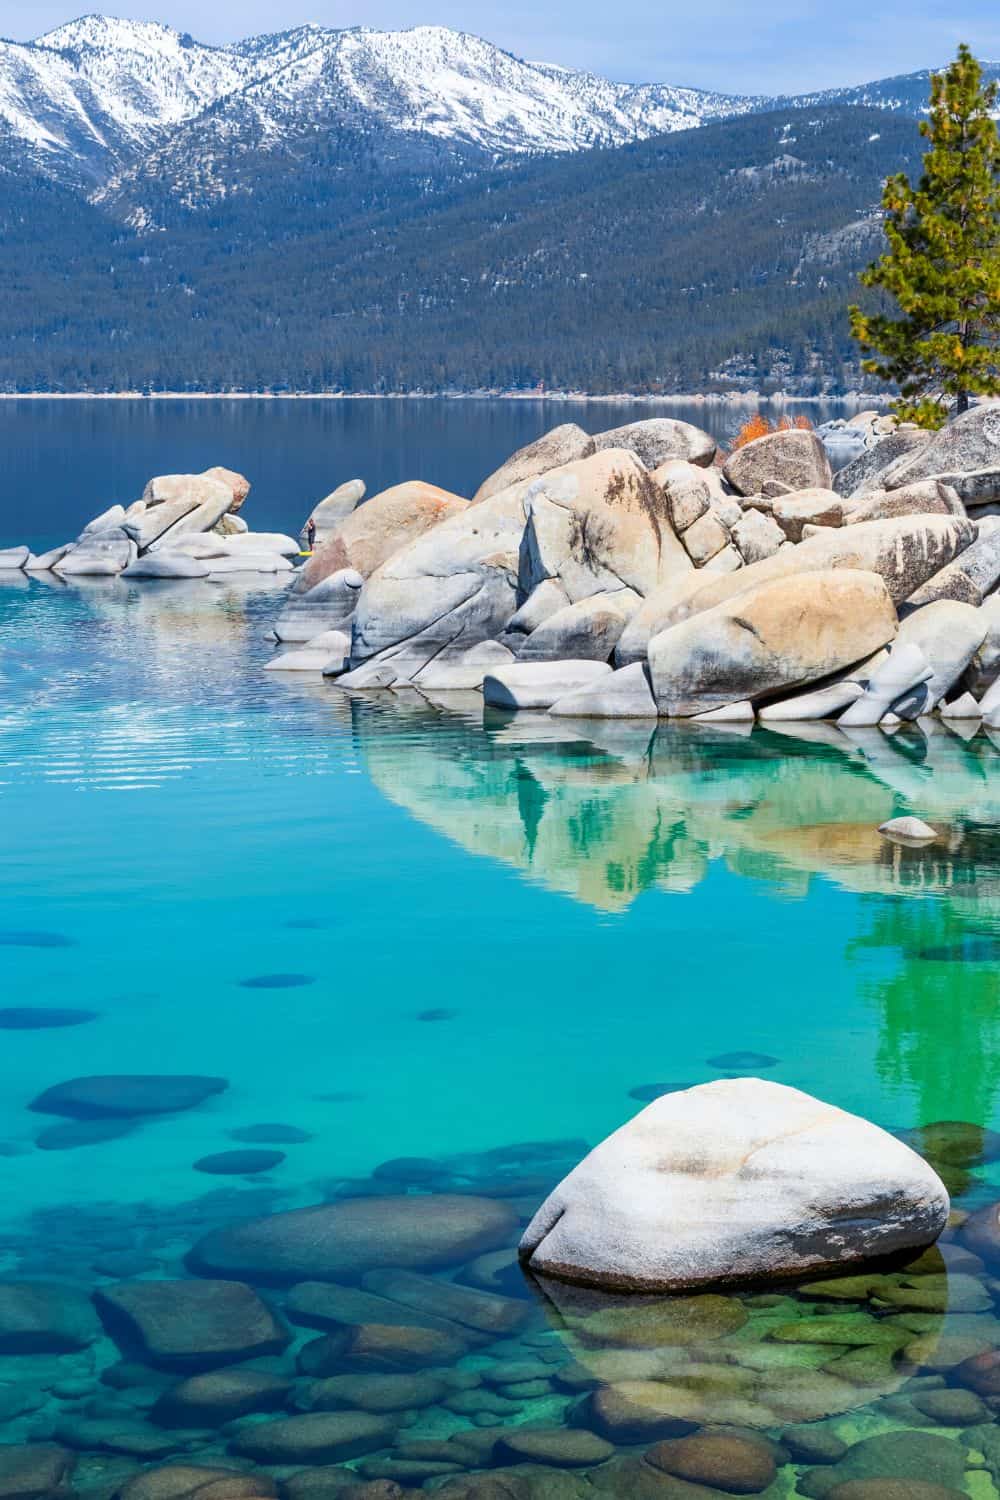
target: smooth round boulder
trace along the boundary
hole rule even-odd
[[[389,1446],[394,1436],[397,1424],[391,1418],[358,1411],[316,1412],[253,1425],[240,1432],[231,1444],[233,1452],[265,1464],[333,1464]]]
[[[221,1465],[194,1465],[177,1463],[138,1472],[115,1492],[112,1500],[184,1500],[197,1494],[204,1500],[252,1500],[256,1497],[267,1500],[277,1494],[277,1486],[270,1476],[259,1473],[250,1473]]]
[[[283,1351],[290,1336],[252,1288],[236,1281],[141,1280],[102,1286],[95,1291],[94,1300],[105,1327],[125,1355],[164,1369],[197,1371]]]
[[[656,1468],[687,1481],[710,1486],[734,1494],[757,1494],[767,1489],[776,1479],[777,1468],[768,1442],[737,1433],[703,1431],[673,1441],[661,1442],[646,1452],[645,1460]]]
[[[776,480],[793,491],[832,488],[833,473],[829,458],[820,439],[813,432],[799,429],[791,429],[765,435],[736,449],[728,458],[723,467],[723,474],[727,482],[741,495],[748,496],[760,493],[767,482]]]
[[[91,1119],[109,1116],[136,1116],[177,1112],[194,1107],[229,1086],[225,1078],[191,1075],[95,1075],[77,1078],[52,1086],[34,1099],[28,1107],[34,1111],[82,1119]]]
[[[950,1206],[947,1191],[933,1170],[904,1144],[876,1126],[786,1086],[756,1078],[727,1079],[660,1097],[590,1153],[549,1196],[525,1230],[519,1252],[534,1273],[623,1290],[679,1291],[716,1284],[792,1279],[931,1244],[946,1226]]]
[[[698,1424],[675,1415],[669,1409],[669,1389],[655,1381],[632,1380],[604,1386],[585,1396],[574,1414],[574,1424],[590,1429],[613,1444],[651,1442],[659,1439],[685,1436],[693,1431]]]
[[[608,449],[626,450],[635,454],[648,470],[655,470],[670,461],[684,461],[702,468],[710,468],[717,452],[715,440],[706,432],[691,424],[677,419],[660,417],[641,420],[601,432],[593,437],[596,451]]]
[[[614,1446],[605,1439],[585,1429],[558,1428],[540,1429],[526,1428],[511,1428],[501,1437],[494,1450],[494,1462],[543,1464],[559,1468],[583,1468],[595,1466],[612,1457],[615,1451]]]
[[[388,1267],[431,1270],[454,1265],[509,1243],[519,1221],[509,1204],[473,1196],[424,1194],[348,1200],[276,1214],[212,1231],[197,1243],[188,1257],[192,1268],[203,1274],[246,1275],[268,1281],[334,1280],[370,1269]]]

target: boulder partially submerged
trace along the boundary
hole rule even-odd
[[[945,1227],[950,1207],[947,1191],[935,1172],[907,1146],[873,1124],[790,1087],[755,1077],[722,1080],[660,1097],[593,1150],[548,1197],[529,1224],[520,1243],[521,1259],[533,1273],[622,1290],[682,1291],[711,1285],[764,1283],[819,1275],[932,1244]]]

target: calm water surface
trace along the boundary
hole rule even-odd
[[[358,1194],[415,1191],[404,1167],[369,1175],[389,1160],[421,1157],[431,1186],[503,1195],[522,1219],[579,1155],[660,1090],[755,1070],[902,1131],[942,1119],[1000,1130],[1000,829],[995,742],[946,730],[854,733],[803,725],[799,732],[581,724],[490,714],[477,699],[352,699],[319,681],[278,681],[263,672],[280,591],[96,581],[74,587],[16,580],[0,591],[0,975],[1,1276],[90,1289],[123,1275],[184,1276],[183,1256],[204,1231],[239,1218]],[[846,1443],[900,1429],[933,1435],[918,1471],[972,1497],[997,1493],[982,1458],[993,1407],[953,1373],[962,1355],[1000,1346],[993,1267],[952,1248],[952,1283],[940,1263],[831,1303],[802,1292],[732,1300],[738,1325],[712,1326],[704,1303],[686,1311],[683,1339],[635,1304],[593,1307],[507,1274],[501,1290],[523,1301],[523,1328],[490,1345],[478,1334],[456,1368],[482,1382],[476,1401],[438,1396],[407,1411],[401,1433],[355,1464],[418,1464],[405,1443],[500,1425],[587,1426],[613,1438],[612,1468],[525,1495],[640,1494],[633,1466],[655,1437],[675,1435],[678,1416],[779,1436],[807,1420]],[[13,467],[13,499],[75,521],[96,505],[95,475],[111,452],[119,473],[104,500],[132,498],[147,474],[221,461],[270,476],[254,524],[297,525],[314,496],[366,464],[325,408],[297,445],[285,407],[258,408],[252,457],[210,436],[203,404],[162,410],[174,437],[190,422],[189,446],[141,447],[153,410],[64,406],[14,410],[30,434]],[[59,1440],[81,1453],[80,1492],[108,1497],[151,1452],[146,1415],[165,1379],[154,1372],[122,1394],[98,1379],[120,1352],[105,1336],[72,1353],[9,1353],[0,1306],[0,1442]],[[384,421],[385,447],[368,451],[372,488],[415,470],[460,489],[553,416],[507,408],[480,424],[467,404],[410,407],[406,460],[392,450],[393,412],[338,407],[359,446]],[[42,1091],[85,1074],[211,1074],[228,1086],[192,1109],[126,1121],[125,1133],[96,1142],[45,1134],[66,1120],[30,1108]],[[662,1361],[662,1430],[612,1429],[594,1410],[591,1389],[623,1375]],[[239,1145],[244,1127],[278,1123],[302,1134],[267,1173],[210,1177],[193,1164]],[[999,1151],[977,1134],[940,1165],[962,1210],[1000,1198]],[[228,1462],[253,1414],[231,1428],[162,1438],[161,1461]],[[785,1444],[768,1495],[820,1494],[830,1471]],[[931,850],[903,851],[878,839],[877,824],[903,811],[925,817],[945,834]],[[494,1367],[515,1357],[551,1367],[498,1401]],[[914,1404],[941,1387],[969,1397],[945,1422]],[[78,498],[54,422],[63,413],[79,450]],[[74,1025],[38,1026],[39,1009],[92,1012]],[[847,1329],[817,1343],[803,1325],[819,1315]],[[283,1369],[316,1331],[298,1326]],[[48,473],[28,459],[53,437]],[[875,1477],[906,1469],[882,1453]],[[404,1482],[413,1488],[436,1477],[416,1468]]]

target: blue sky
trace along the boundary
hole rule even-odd
[[[619,0],[611,7],[603,0],[461,0],[213,0],[119,0],[104,7],[111,14],[164,21],[209,42],[220,43],[257,32],[280,30],[307,20],[337,27],[360,24],[389,27],[436,23],[474,31],[522,56],[586,68],[625,80],[675,82],[735,92],[795,92],[877,78],[947,61],[963,39],[983,58],[1000,58],[1000,9],[994,0],[963,0],[956,6],[940,6],[906,0],[842,0],[835,8],[826,0],[766,0],[756,8],[738,0]],[[26,40],[87,10],[102,9],[97,0],[0,0],[0,34]]]

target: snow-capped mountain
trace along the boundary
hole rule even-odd
[[[263,145],[321,121],[333,126],[365,122],[409,136],[422,136],[495,157],[532,152],[564,152],[682,129],[754,108],[752,100],[663,85],[633,86],[545,64],[527,63],[477,37],[429,25],[399,32],[307,26],[215,49],[160,25],[88,15],[26,44],[0,42],[0,131],[9,151],[18,150],[47,176],[103,180],[136,163],[180,128],[202,120],[206,150],[243,137]]]
[[[90,15],[62,26],[29,43],[0,42],[0,169],[36,172],[114,202],[146,181],[169,182],[182,201],[198,203],[240,187],[240,164],[324,132],[377,141],[382,149],[419,151],[492,161],[620,144],[769,108],[858,103],[918,114],[928,96],[926,72],[855,88],[781,100],[726,95],[662,84],[621,84],[593,74],[521,59],[475,36],[430,25],[392,32],[362,27],[338,30],[309,25],[223,47],[206,46],[163,25]]]

